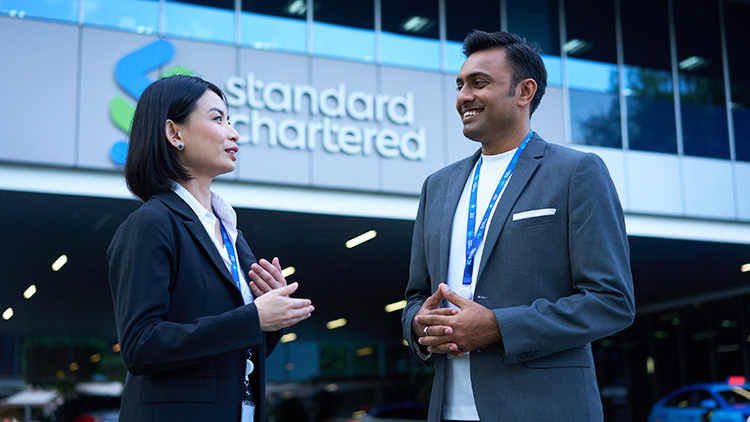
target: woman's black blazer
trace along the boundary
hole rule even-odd
[[[107,252],[109,263],[109,280],[112,292],[117,329],[122,357],[128,372],[121,404],[120,422],[209,421],[239,421],[244,388],[245,354],[248,348],[252,349],[255,366],[251,379],[256,400],[256,421],[264,421],[265,359],[278,342],[282,332],[261,332],[256,305],[245,305],[229,271],[201,222],[190,207],[173,191],[154,196],[128,217],[117,230]],[[240,231],[236,244],[241,270],[246,272],[256,260]]]

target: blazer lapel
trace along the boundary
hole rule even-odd
[[[533,137],[528,144],[522,153],[503,193],[496,205],[496,209],[492,218],[486,237],[477,278],[477,280],[481,280],[481,276],[491,251],[493,250],[508,217],[515,203],[525,188],[536,169],[543,154],[546,144],[535,132]]]
[[[446,189],[440,228],[440,258],[439,262],[444,263],[441,267],[440,280],[432,280],[436,283],[447,282],[447,278],[449,255],[452,233],[452,226],[456,210],[462,193],[472,168],[477,161],[481,151],[481,149],[468,159],[463,160],[452,174]]]
[[[190,207],[178,195],[173,192],[169,192],[155,196],[159,199],[175,212],[184,218],[183,224],[209,256],[210,261],[222,274],[222,281],[239,299],[242,303],[242,298],[240,293],[229,270],[226,266],[221,256],[206,230],[201,222]]]

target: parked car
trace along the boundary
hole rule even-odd
[[[726,382],[704,383],[694,384],[682,387],[670,393],[655,403],[646,422],[750,422],[750,386],[743,377],[730,377]]]

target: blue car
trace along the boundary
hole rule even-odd
[[[677,389],[655,403],[646,422],[750,422],[750,386],[743,377],[730,377],[727,382],[703,383],[690,385]]]

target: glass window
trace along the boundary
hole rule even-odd
[[[693,393],[692,391],[688,391],[679,394],[666,401],[666,406],[673,407],[677,407],[682,408],[691,406],[691,401]]]
[[[669,27],[668,4],[666,0],[628,0],[620,2],[621,8],[625,70],[625,85],[623,89],[627,109],[629,149],[676,154],[677,146],[673,82],[672,78]],[[643,13],[644,9],[650,12]]]
[[[405,2],[401,0],[382,0],[381,62],[385,64],[423,68],[433,70],[440,70],[440,57],[438,7],[438,2],[431,0],[422,0]]]
[[[538,43],[542,50],[542,55],[548,74],[548,86],[562,86],[562,79],[560,57],[559,19],[558,0],[507,0],[507,7],[508,31],[518,34],[530,41]]]
[[[158,19],[159,13],[158,0],[84,0],[84,24],[114,28],[145,34],[153,34],[158,33]]]
[[[306,53],[306,29],[307,2],[303,0],[254,1],[246,0],[242,3],[242,13],[240,19],[241,30],[240,39],[241,44],[259,49],[266,49],[287,51],[299,53]]]
[[[707,0],[696,4],[677,1],[673,3],[674,9],[681,108],[681,112],[684,153],[688,155],[729,159],[729,149],[725,91],[723,78],[718,9],[717,0]]]
[[[463,42],[467,34],[474,30],[481,30],[489,32],[495,32],[501,29],[500,20],[501,14],[498,0],[480,0],[471,2],[471,7],[467,7],[467,2],[462,0],[445,0],[446,14],[446,71],[455,73],[459,72],[465,58],[461,52]]]
[[[747,41],[750,37],[750,28],[748,24],[750,20],[750,4],[735,2],[724,2],[724,8],[727,48],[729,63],[729,69],[731,92],[731,104],[733,121],[736,158],[743,161],[750,161],[750,75],[747,71],[750,67],[750,57],[747,53]]]
[[[79,0],[49,0],[45,1],[13,0],[2,0],[0,3],[0,14],[7,15],[11,17],[24,18],[37,18],[78,23],[79,7]]]
[[[622,148],[619,101],[619,85],[616,55],[614,5],[612,0],[565,0],[565,6],[567,37],[563,48],[567,54],[567,74],[569,89],[571,124],[572,143],[603,146],[618,148]]]
[[[354,7],[348,0],[320,0],[315,2],[315,8],[313,12],[313,54],[325,56],[370,62],[374,62],[374,6],[372,2],[363,2]]]
[[[228,43],[234,43],[235,22],[234,13],[234,0],[193,0],[177,1],[167,0],[164,4],[164,33],[168,35],[185,38],[213,41]]]

